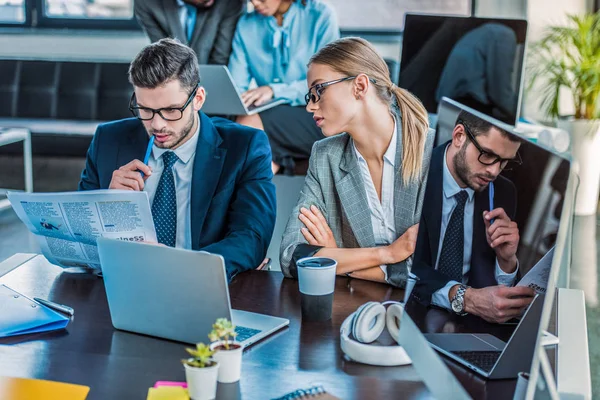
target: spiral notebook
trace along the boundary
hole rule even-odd
[[[339,398],[327,393],[323,386],[315,386],[305,389],[299,389],[293,392],[291,392],[281,397],[272,400],[291,400],[295,399],[328,400],[340,400]]]

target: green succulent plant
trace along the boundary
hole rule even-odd
[[[211,357],[215,353],[210,349],[209,345],[205,345],[204,343],[198,343],[195,349],[190,348],[186,348],[186,351],[193,357],[186,359],[181,360],[183,364],[186,364],[192,367],[203,368],[212,366],[214,362]]]
[[[223,341],[223,345],[227,351],[229,349],[229,344],[230,336],[233,341],[237,335],[235,331],[236,326],[232,324],[232,322],[225,318],[218,318],[212,327],[213,329],[208,335],[210,342],[215,342],[221,340]]]

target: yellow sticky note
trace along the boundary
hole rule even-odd
[[[147,400],[189,400],[188,391],[180,386],[162,386],[157,388],[149,388],[148,393]]]

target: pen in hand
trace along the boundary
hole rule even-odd
[[[143,162],[146,165],[148,165],[148,163],[152,150],[155,138],[155,137],[156,136],[152,135],[149,140],[149,141],[145,155]],[[141,170],[140,172],[141,176],[143,177],[145,176],[143,172]]]
[[[494,186],[493,182],[490,182],[489,185],[488,189],[489,197],[489,211],[491,212],[494,208]],[[490,225],[494,223],[494,218],[493,218],[491,219],[490,220]]]

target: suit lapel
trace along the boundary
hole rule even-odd
[[[208,14],[213,14],[209,11],[204,11],[202,12],[197,12],[196,16],[196,20],[189,45],[190,47],[195,48],[197,41],[198,43],[201,39],[203,27],[206,21]]]
[[[181,25],[180,14],[180,9],[175,0],[162,0],[163,11],[169,27],[170,32],[172,37],[177,38],[183,43],[188,43],[187,38],[185,32],[185,27]]]
[[[200,124],[201,124],[194,162],[191,193],[191,222],[192,248],[197,249],[199,245],[200,235],[207,211],[221,176],[221,172],[224,164],[226,154],[226,150],[218,147],[222,142],[222,139],[211,121],[204,113],[200,112]]]
[[[336,183],[342,208],[348,222],[360,247],[375,247],[374,237],[365,187],[356,155],[353,148],[352,140],[348,135],[348,139],[340,164],[340,168],[342,172],[341,177]]]
[[[442,214],[443,196],[443,167],[446,145],[442,145],[434,149],[432,155],[431,162],[422,214],[426,225],[429,238],[429,242],[431,245],[431,255],[432,265],[435,265],[437,260],[440,236]]]

